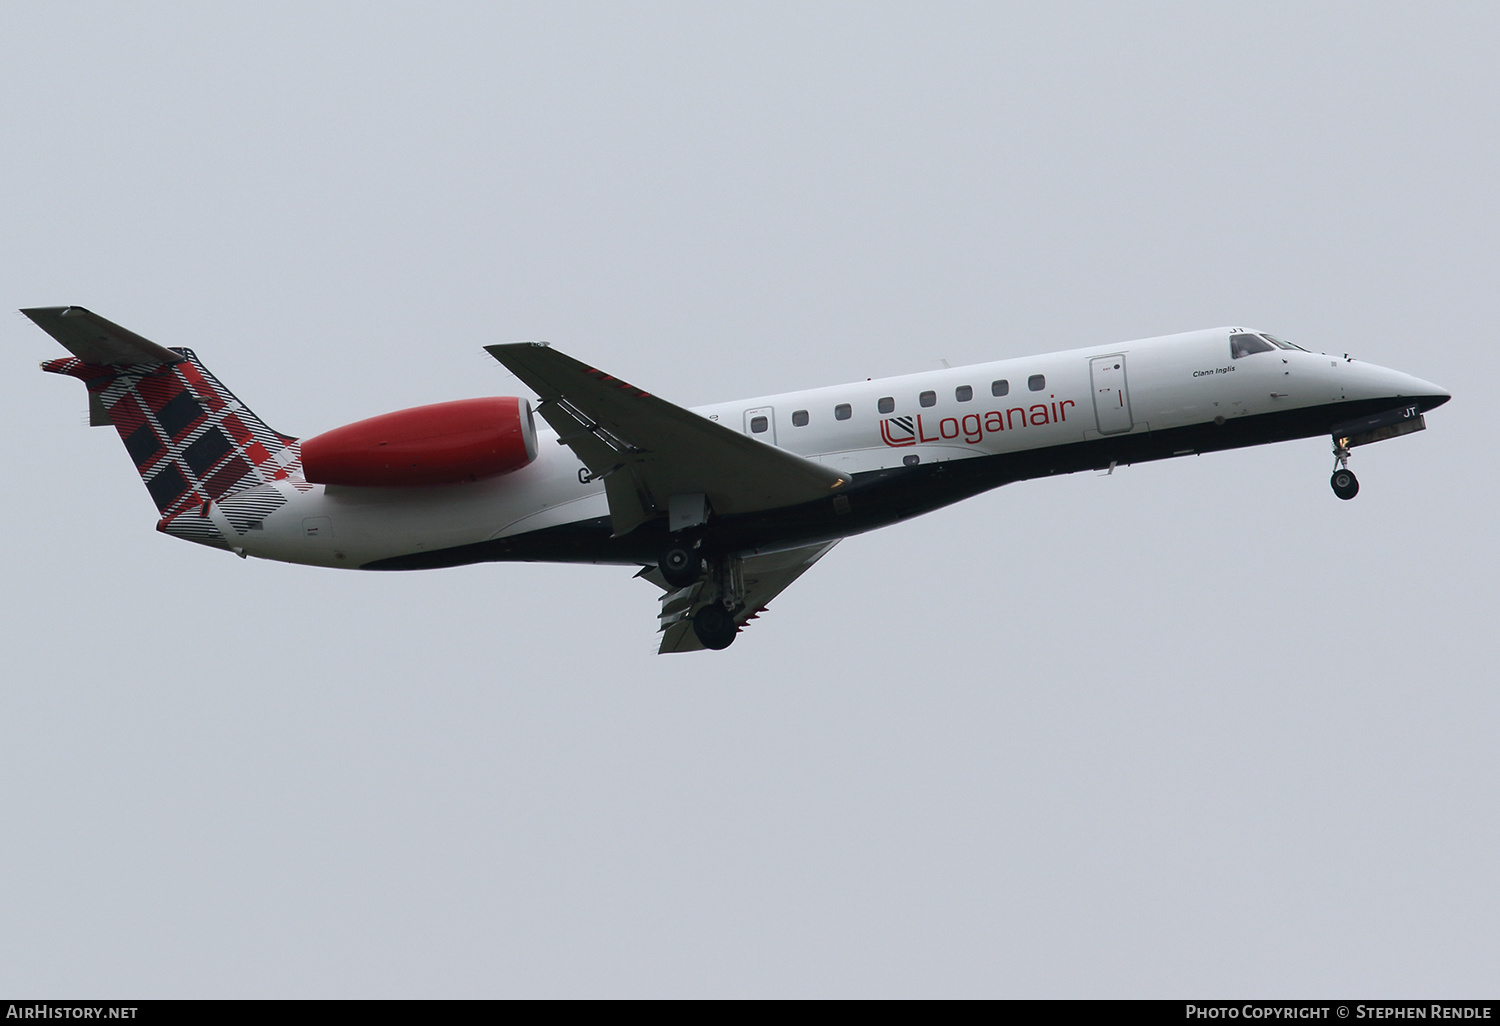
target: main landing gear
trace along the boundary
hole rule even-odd
[[[691,588],[706,576],[702,587],[693,593],[693,604],[699,606],[692,616],[693,631],[707,649],[722,650],[731,645],[738,633],[736,615],[745,607],[745,590],[742,559],[731,556],[704,556],[700,547],[702,539],[674,537],[662,551],[658,561],[658,568],[662,577],[670,587],[677,589]]]
[[[1334,455],[1336,462],[1336,468],[1330,479],[1330,484],[1336,496],[1343,501],[1353,499],[1359,491],[1359,483],[1353,472],[1348,469],[1349,449],[1340,443],[1339,439],[1334,440]]]
[[[734,556],[715,556],[707,559],[708,579],[699,595],[704,604],[693,614],[693,629],[700,642],[708,649],[721,650],[729,647],[737,636],[739,627],[737,616],[745,607],[746,592],[742,559]]]
[[[713,650],[722,650],[728,648],[737,635],[738,628],[733,615],[721,602],[715,601],[703,606],[693,616],[693,629],[698,638],[706,648]]]
[[[702,575],[702,559],[696,543],[688,539],[674,538],[662,552],[657,565],[664,580],[675,588],[687,587],[697,582]]]

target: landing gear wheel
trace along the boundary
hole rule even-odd
[[[1359,484],[1354,474],[1346,468],[1340,468],[1333,473],[1330,482],[1333,492],[1342,500],[1349,500],[1354,498],[1359,490]]]
[[[717,601],[700,608],[693,618],[694,632],[705,647],[714,650],[726,649],[734,640],[737,634],[737,629],[732,613]]]
[[[673,542],[664,550],[659,558],[658,566],[663,578],[675,588],[687,587],[697,582],[702,574],[701,559],[697,550],[689,542]]]

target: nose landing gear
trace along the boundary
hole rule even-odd
[[[1348,469],[1349,449],[1338,439],[1334,441],[1334,455],[1336,462],[1335,470],[1330,479],[1330,484],[1336,496],[1342,500],[1351,500],[1359,493],[1359,483],[1353,472]]]

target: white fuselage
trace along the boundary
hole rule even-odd
[[[1441,388],[1403,373],[1338,357],[1287,348],[1232,358],[1228,338],[1236,329],[1222,328],[760,397],[699,407],[694,412],[755,438],[853,475],[1006,454],[1308,409],[1415,396],[1446,396]],[[603,482],[591,479],[573,453],[543,429],[535,462],[511,473],[477,482],[418,488],[372,488],[311,485],[294,479],[277,485],[289,501],[239,541],[244,554],[276,560],[350,568],[397,556],[455,548],[608,516]]]

